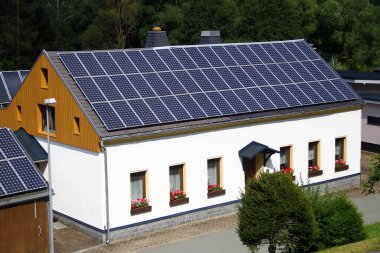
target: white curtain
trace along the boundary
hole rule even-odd
[[[213,161],[208,161],[208,183],[209,185],[213,185],[217,184],[217,161],[215,160],[211,160]]]
[[[280,158],[280,164],[286,164],[286,152],[282,152]]]
[[[170,168],[170,191],[182,190],[181,189],[181,185],[180,172],[181,168],[180,167],[176,167],[174,168]]]
[[[131,199],[134,200],[138,198],[143,198],[143,175],[131,175]]]
[[[337,141],[335,143],[335,154],[336,158],[342,157],[341,156],[341,152],[340,143],[341,142]]]

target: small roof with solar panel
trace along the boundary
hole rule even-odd
[[[10,102],[16,94],[19,89],[20,88],[23,81],[29,72],[29,70],[22,70],[18,71],[4,71],[0,72],[0,107],[6,107]]]
[[[7,128],[0,128],[0,199],[4,197],[45,189],[47,188],[47,183],[31,159],[25,151],[11,130]]]
[[[158,130],[171,127],[175,124],[183,126],[191,124],[210,124],[223,121],[241,120],[246,117],[255,117],[335,107],[362,103],[359,97],[304,39],[274,42],[194,45],[190,46],[172,46],[136,49],[91,51],[69,52],[46,52],[70,88],[81,103],[102,136],[118,135],[132,133],[142,129]],[[80,99],[83,94],[86,99]],[[91,113],[95,110],[96,116]]]

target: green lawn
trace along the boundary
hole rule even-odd
[[[321,251],[319,252],[328,253],[365,253],[372,252],[378,250],[380,250],[380,222],[377,223],[365,226],[365,230],[367,234],[367,239],[362,241],[337,247],[332,248]]]

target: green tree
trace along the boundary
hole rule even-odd
[[[317,238],[312,248],[313,251],[321,250],[325,248],[351,243],[365,239],[366,235],[365,234],[362,216],[355,205],[349,201],[345,195],[334,195],[329,193],[321,195],[318,191],[309,191],[309,197],[318,226],[318,233]]]
[[[184,19],[183,26],[183,31],[184,37],[178,41],[182,44],[195,44],[199,43],[201,31],[206,30],[219,30],[224,41],[231,41],[235,39],[236,29],[238,22],[238,9],[235,1],[231,0],[205,0],[201,1],[195,0],[187,0],[182,5]]]
[[[237,230],[242,243],[250,248],[252,252],[256,252],[263,239],[269,240],[269,250],[271,253],[276,251],[276,245],[282,245],[291,251],[302,252],[307,252],[309,248],[313,243],[316,236],[316,224],[314,215],[309,201],[305,192],[298,186],[294,184],[288,175],[281,173],[263,173],[257,181],[249,181],[246,186],[246,193],[241,196],[242,198],[238,213],[239,221]]]
[[[241,2],[240,8],[241,18],[239,26],[239,37],[243,40],[256,41],[277,40],[301,38],[306,38],[316,30],[316,18],[317,5],[315,0],[246,0]]]
[[[374,186],[375,188],[375,184],[380,181],[380,155],[378,154],[373,154],[371,157],[369,168],[369,173],[367,181],[366,180],[363,184],[363,193],[364,191],[367,195],[369,194],[373,194],[376,192]]]

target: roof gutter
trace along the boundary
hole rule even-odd
[[[104,157],[104,161],[105,183],[105,187],[106,213],[106,228],[105,226],[106,232],[106,243],[107,245],[110,241],[110,233],[109,210],[109,196],[108,177],[108,169],[107,156],[107,152],[106,145],[105,147],[103,141],[100,142],[101,148],[102,153],[103,151]]]

